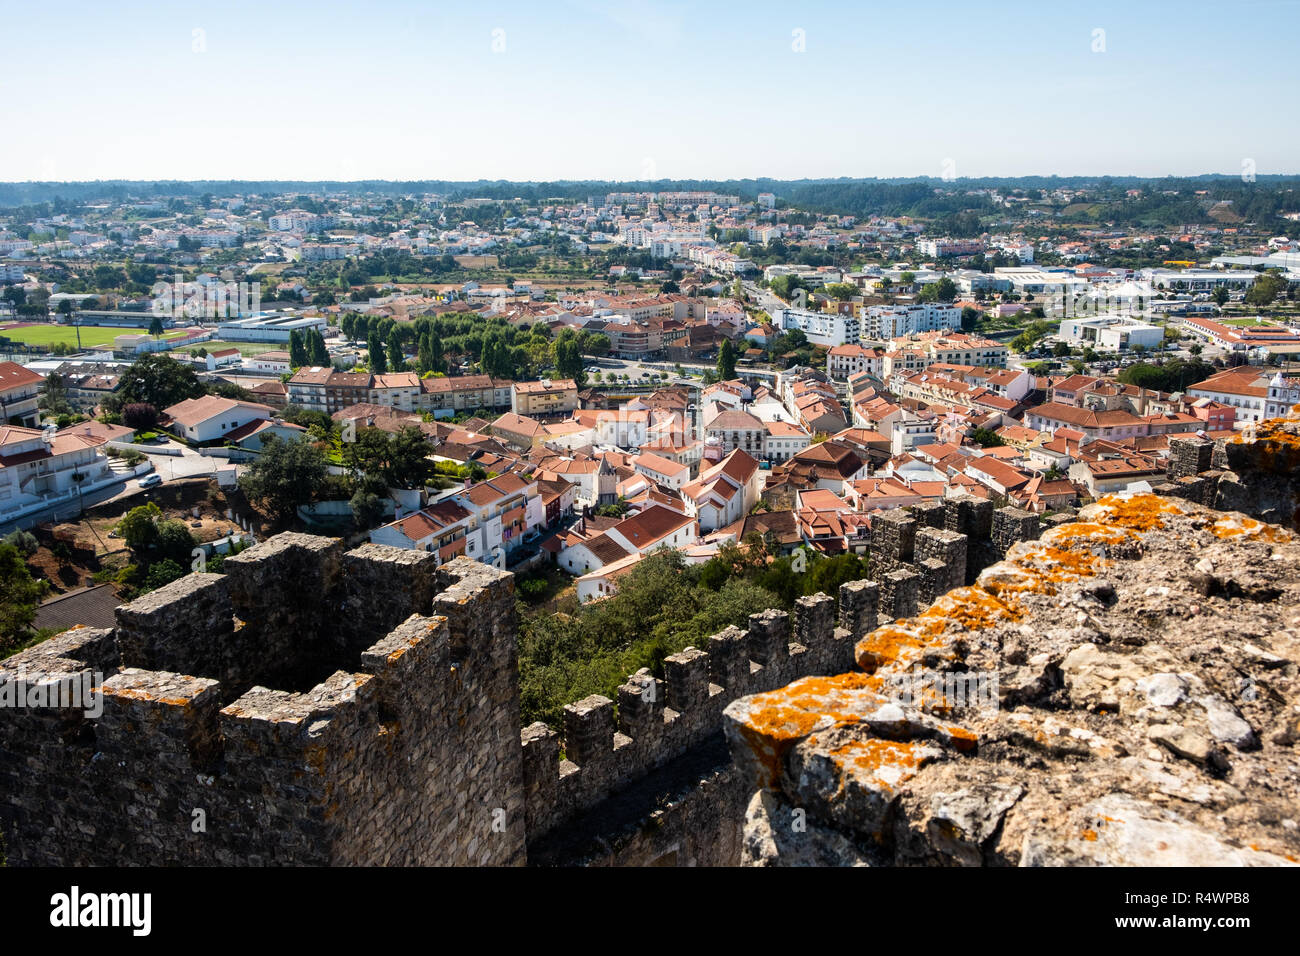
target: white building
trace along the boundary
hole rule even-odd
[[[827,372],[830,377],[840,380],[846,379],[853,375],[864,372],[879,378],[881,374],[885,354],[883,349],[859,345],[850,344],[832,347],[829,351],[827,358]]]
[[[659,485],[676,490],[680,489],[689,482],[691,471],[690,465],[668,459],[652,453],[643,452],[631,459],[632,467],[639,473],[646,476]]]
[[[1264,417],[1266,419],[1283,417],[1292,414],[1292,410],[1300,401],[1300,379],[1283,377],[1282,372],[1277,372],[1268,383]]]
[[[939,238],[937,239],[919,239],[916,248],[921,254],[928,257],[957,256],[972,255],[984,251],[984,243],[977,239],[963,239]]]
[[[887,306],[869,306],[860,310],[860,333],[862,338],[877,340],[889,339],[923,332],[961,329],[961,309],[950,304],[934,303]]]
[[[855,316],[817,312],[801,309],[788,308],[776,310],[773,314],[773,323],[784,331],[799,329],[804,333],[810,343],[830,347],[847,344],[857,344],[860,340],[860,319]]]
[[[686,486],[681,493],[689,514],[698,519],[701,533],[725,527],[743,518],[759,500],[764,482],[757,460],[743,451],[736,450],[712,467],[704,471],[698,480]]]
[[[1193,269],[1176,270],[1161,268],[1140,269],[1139,276],[1157,289],[1174,291],[1207,292],[1223,287],[1233,291],[1243,291],[1250,288],[1259,274],[1248,270]]]
[[[57,432],[0,423],[0,521],[8,521],[55,504],[74,500],[78,495],[122,480],[112,469],[100,446],[113,437],[110,426],[72,428]]]
[[[1117,315],[1103,316],[1088,318],[1063,319],[1058,336],[1061,340],[1073,346],[1087,346],[1103,350],[1122,351],[1138,346],[1149,349],[1157,348],[1163,343],[1164,331],[1162,327],[1150,324],[1129,316]]]
[[[251,422],[272,419],[275,412],[270,406],[224,398],[214,395],[207,395],[194,399],[189,399],[165,409],[165,414],[172,418],[170,430],[191,441],[198,442],[215,441]]]

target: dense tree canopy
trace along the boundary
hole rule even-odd
[[[8,541],[0,543],[0,658],[5,657],[35,635],[32,628],[36,610],[50,588],[47,581],[33,578],[19,549]]]
[[[157,409],[165,409],[182,401],[202,396],[206,391],[193,366],[162,354],[151,353],[136,360],[121,377],[121,387],[115,398],[118,408],[131,403],[142,403],[151,405]]]
[[[311,443],[303,440],[285,440],[271,434],[264,440],[262,451],[239,481],[239,487],[250,500],[262,502],[272,514],[282,519],[290,517],[298,505],[309,502],[321,493],[327,483],[327,462],[322,452]]]
[[[700,643],[729,625],[745,626],[749,615],[771,607],[792,608],[796,598],[821,591],[836,596],[840,584],[869,576],[867,563],[853,554],[829,558],[812,555],[774,557],[757,535],[742,546],[725,546],[719,556],[702,565],[687,565],[680,552],[664,549],[651,554],[620,579],[616,595],[581,607],[573,614],[549,614],[522,618],[520,652],[522,722],[541,720],[561,727],[564,704],[596,692],[615,699],[617,686],[642,666],[663,677],[663,657]]]

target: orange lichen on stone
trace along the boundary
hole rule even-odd
[[[1048,530],[1041,536],[1040,541],[1068,546],[1082,544],[1088,545],[1097,543],[1110,544],[1120,543],[1131,538],[1133,533],[1121,527],[1114,527],[1096,522],[1080,521],[1065,524]]]
[[[829,677],[809,677],[798,680],[783,688],[756,695],[743,723],[767,737],[778,740],[796,739],[808,735],[824,717],[834,724],[855,723],[858,719],[857,713],[849,709],[860,705],[861,692],[866,691],[868,700],[880,701],[873,691],[880,683],[867,674],[850,673]]]
[[[932,606],[919,616],[923,620],[936,618],[956,624],[968,631],[982,630],[1001,622],[1020,620],[1024,612],[1017,606],[1001,599],[984,588],[977,587],[960,587],[939,598]]]
[[[979,586],[995,597],[1009,604],[1015,595],[1030,593],[1054,594],[1056,590],[1047,583],[1043,574],[1035,570],[1015,567],[1008,562],[988,569],[981,575]]]
[[[771,784],[779,777],[783,756],[797,741],[818,730],[855,723],[864,704],[879,705],[885,700],[873,690],[878,683],[866,674],[850,673],[831,677],[810,677],[801,679],[783,688],[754,696],[748,709],[737,722],[737,727],[761,766],[765,785]]]
[[[1084,840],[1091,842],[1097,841],[1098,835],[1096,831],[1091,829],[1084,829],[1081,835]]]
[[[1102,497],[1097,503],[1106,513],[1105,523],[1112,527],[1118,527],[1140,532],[1145,532],[1164,529],[1163,515],[1170,514],[1182,515],[1186,513],[1172,502],[1153,494],[1140,494],[1125,498],[1112,494]]]
[[[1300,447],[1300,436],[1293,431],[1287,429],[1287,425],[1295,425],[1297,418],[1281,418],[1269,419],[1259,423],[1253,431],[1253,442],[1249,434],[1236,435],[1232,440],[1232,444],[1253,444],[1261,442],[1270,442],[1293,447]]]
[[[1096,555],[1049,546],[1033,556],[1051,565],[1047,577],[1051,580],[1059,581],[1071,578],[1094,575],[1101,560]]]
[[[857,664],[869,673],[874,673],[882,668],[906,668],[916,661],[925,649],[935,647],[946,632],[953,629],[972,631],[982,630],[1001,622],[1019,620],[1023,613],[1016,606],[980,586],[958,588],[941,597],[929,608],[916,617],[878,628],[864,636],[854,648]]]
[[[976,745],[978,741],[978,737],[975,733],[958,726],[948,726],[944,728],[949,735],[953,746],[960,751],[965,752],[973,749]]]
[[[1011,610],[1018,608],[1012,601],[1014,595],[1031,593],[1049,595],[1056,594],[1058,585],[1080,577],[1095,575],[1107,562],[1087,549],[1096,544],[1126,540],[1133,532],[1087,523],[1063,525],[1052,530],[1038,541],[1017,546],[1001,565],[995,565],[982,575],[978,586],[1000,600]]]
[[[1210,527],[1211,532],[1217,537],[1224,539],[1242,538],[1248,540],[1257,540],[1271,542],[1286,542],[1292,540],[1293,535],[1287,531],[1244,516],[1227,515],[1217,520]]]
[[[855,657],[858,665],[870,674],[883,667],[905,663],[915,657],[934,638],[943,632],[945,624],[941,621],[931,620],[921,627],[913,628],[896,624],[882,626],[864,636],[855,647]]]
[[[386,659],[388,663],[394,663],[401,659],[406,653],[420,643],[420,639],[409,639],[405,645],[398,648],[389,653]]]
[[[182,707],[188,707],[192,702],[190,698],[160,697],[149,692],[133,688],[123,688],[119,687],[109,688],[101,688],[105,694],[115,697],[161,704],[169,706]]]
[[[865,776],[869,782],[891,791],[914,776],[917,770],[927,762],[924,755],[918,754],[915,744],[909,741],[898,741],[876,738],[852,741],[830,752],[831,759],[843,770],[859,777]]]

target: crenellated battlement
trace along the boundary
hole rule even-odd
[[[962,498],[885,511],[873,516],[870,556],[877,580],[842,584],[835,598],[822,593],[799,599],[792,615],[774,609],[750,616],[747,630],[732,626],[710,637],[704,649],[692,647],[664,659],[663,680],[641,669],[618,688],[617,702],[596,694],[567,706],[562,729],[535,722],[521,732],[528,841],[531,846],[662,768],[717,737],[723,726],[722,711],[733,699],[781,686],[800,677],[833,674],[852,663],[851,644],[883,622],[911,616],[997,560],[1014,544],[1039,537],[1039,516],[1013,508],[996,509],[990,500]]]
[[[520,732],[514,577],[463,557],[442,566],[428,553],[370,544],[348,551],[339,540],[289,532],[226,559],[223,574],[193,573],[118,609],[114,629],[76,628],[0,663],[0,682],[33,706],[0,708],[0,819],[13,863],[279,864],[522,863],[529,847],[578,825],[638,788],[667,787],[695,774],[675,817],[678,830],[728,827],[728,773],[718,765],[724,709],[734,699],[779,688],[800,677],[839,673],[851,664],[853,643],[883,621],[909,616],[983,568],[1011,543],[1038,536],[1037,517],[969,498],[876,515],[871,554],[877,580],[846,583],[835,594],[800,598],[792,613],[769,609],[665,660],[661,679],[644,670],[629,676],[612,700],[594,695],[568,706],[561,729],[535,724]]]
[[[665,658],[662,681],[642,668],[618,688],[618,703],[597,694],[565,707],[564,759],[560,759],[561,735],[540,721],[525,728],[521,735],[529,841],[537,839],[722,732],[722,708],[738,697],[778,687],[799,676],[834,673],[851,662],[853,643],[876,624],[879,589],[873,582],[859,581],[840,586],[839,621],[834,618],[835,601],[824,593],[799,599],[793,617],[782,610],[769,610],[750,616],[747,630],[732,626],[709,638],[707,651],[692,647]]]
[[[513,589],[511,576],[464,558],[438,568],[432,555],[371,545],[344,553],[339,540],[287,533],[228,559],[226,575],[194,573],[118,609],[114,629],[75,628],[0,664],[0,685],[19,695],[22,706],[0,708],[0,812],[10,862],[43,864],[245,864],[522,863],[524,858]],[[89,703],[47,691],[62,684],[87,688]]]

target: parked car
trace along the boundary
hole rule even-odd
[[[163,480],[160,474],[154,472],[139,480],[137,485],[141,488],[151,488],[162,484]]]

